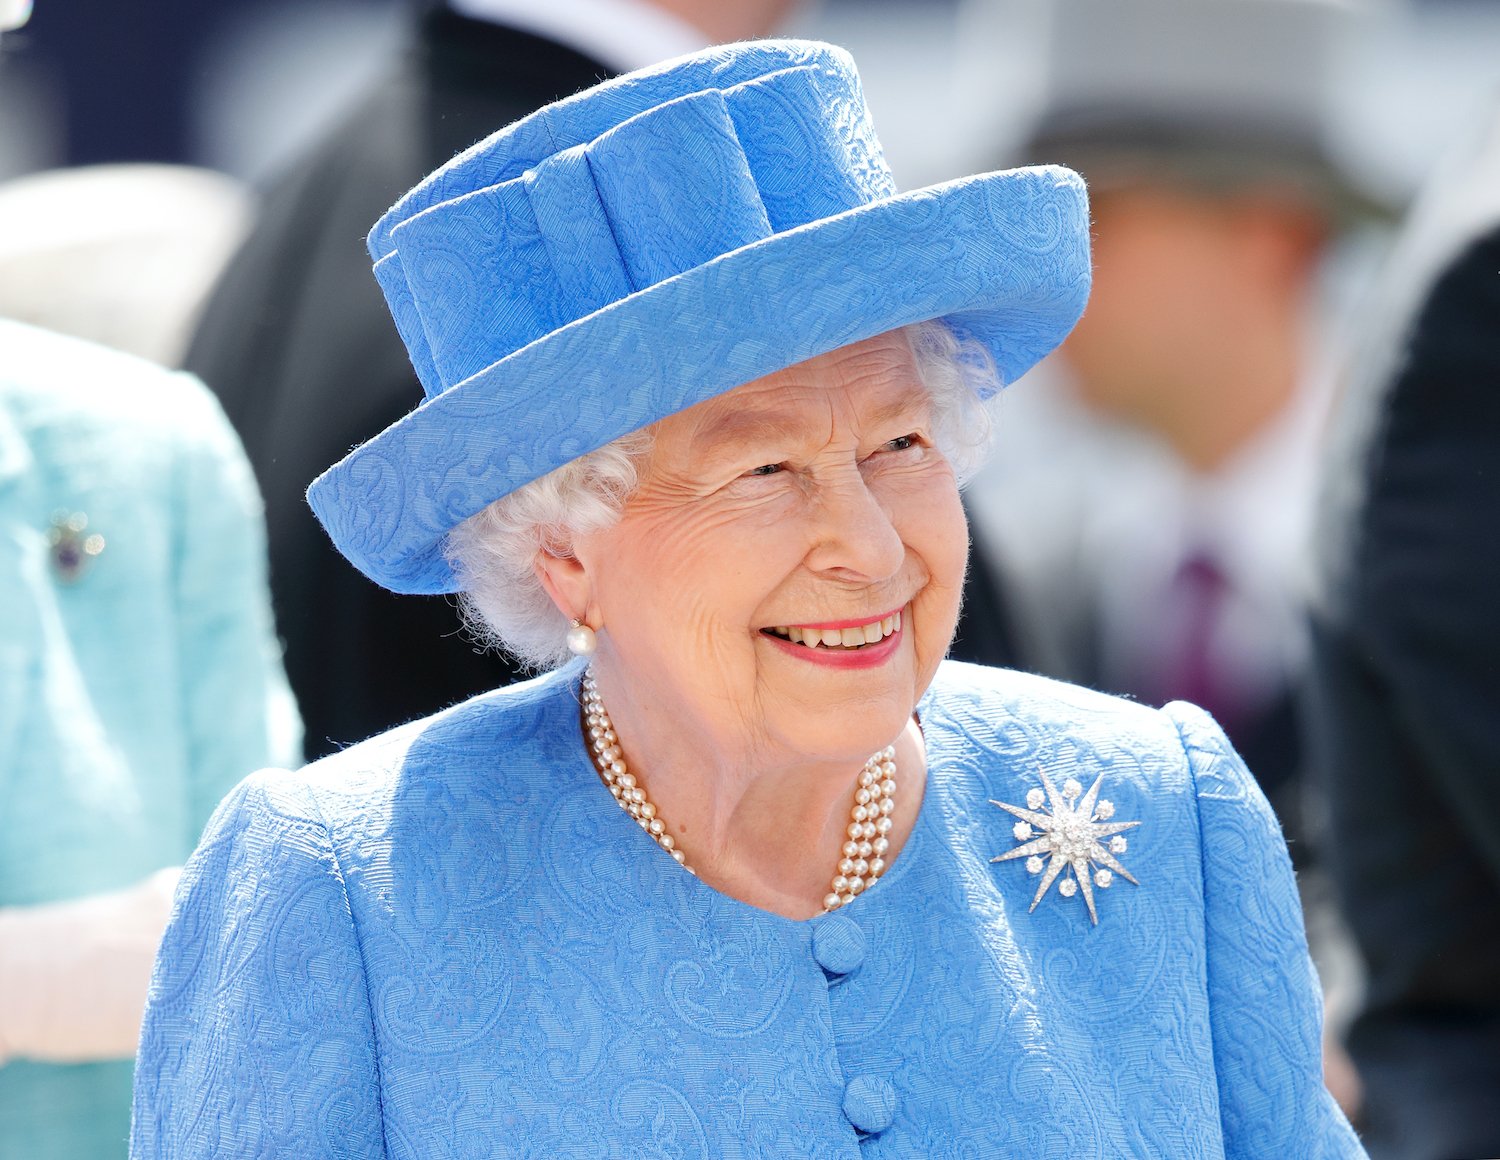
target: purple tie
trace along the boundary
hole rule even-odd
[[[1187,700],[1204,708],[1225,726],[1237,716],[1236,698],[1213,654],[1213,641],[1231,588],[1225,574],[1211,556],[1196,552],[1183,560],[1173,579],[1170,589],[1172,613],[1168,622],[1174,637],[1162,668],[1151,682],[1160,701]]]

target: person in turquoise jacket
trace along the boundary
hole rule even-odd
[[[270,621],[259,498],[238,444],[212,397],[196,380],[91,344],[0,320],[0,1156],[59,1160],[101,1160],[127,1154],[132,1067],[150,969],[180,867],[217,802],[247,771],[297,755],[301,736]]]
[[[308,497],[338,548],[369,577],[400,593],[460,593],[474,625],[545,674],[399,727],[296,772],[257,772],[225,800],[190,863],[156,967],[137,1072],[132,1155],[155,1158],[684,1157],[1355,1158],[1364,1152],[1321,1081],[1319,1000],[1284,842],[1264,798],[1212,719],[1189,704],[1153,709],[1027,675],[948,662],[969,546],[958,487],[983,452],[987,399],[1056,345],[1080,315],[1089,287],[1088,212],[1081,180],[1056,166],[980,175],[901,196],[890,182],[848,55],[826,44],[763,41],[717,48],[603,84],[497,132],[430,176],[375,225],[368,246],[428,400],[315,480]]]

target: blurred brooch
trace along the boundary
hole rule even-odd
[[[1027,792],[1027,809],[992,800],[993,804],[1020,819],[1013,827],[1014,837],[1023,844],[990,860],[997,863],[1025,857],[1028,873],[1043,876],[1029,910],[1033,913],[1051,885],[1058,880],[1058,894],[1069,898],[1081,892],[1094,925],[1098,923],[1092,887],[1109,888],[1117,875],[1138,886],[1138,882],[1115,857],[1128,849],[1122,832],[1139,825],[1139,821],[1113,822],[1114,807],[1110,801],[1098,798],[1102,774],[1085,794],[1077,781],[1069,777],[1058,791],[1044,772],[1040,775],[1045,789],[1033,788]]]
[[[104,537],[97,532],[85,534],[88,524],[87,513],[59,510],[54,512],[46,536],[54,572],[63,583],[71,583],[77,580],[95,558],[103,552],[105,545]]]

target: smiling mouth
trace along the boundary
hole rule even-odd
[[[899,610],[890,615],[858,625],[836,628],[824,628],[809,626],[781,626],[765,628],[762,632],[811,648],[854,651],[878,643],[901,629],[903,611]]]

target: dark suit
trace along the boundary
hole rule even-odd
[[[438,10],[422,18],[410,54],[342,125],[267,194],[260,222],[211,298],[186,363],[217,392],[246,446],[267,502],[273,595],[290,678],[304,716],[311,757],[508,681],[514,673],[503,659],[475,652],[447,599],[393,596],[361,577],[332,547],[303,499],[308,482],[348,450],[408,412],[421,397],[421,390],[373,276],[362,239],[373,222],[402,194],[449,157],[489,133],[551,101],[593,84],[607,74],[602,64],[549,41]]]
[[[1367,1002],[1350,1030],[1349,1049],[1365,1083],[1365,1141],[1374,1160],[1427,1160],[1500,1156],[1500,225],[1499,205],[1486,230],[1440,264],[1416,311],[1377,329],[1410,334],[1379,381],[1357,385],[1350,404],[1359,406],[1363,386],[1373,389],[1369,433],[1344,468],[1353,478],[1333,477],[1333,493],[1351,495],[1323,538],[1337,545],[1316,614],[1309,722],[1313,767],[1325,781],[1331,804],[1330,866],[1368,970]]]
[[[591,85],[607,75],[601,64],[547,40],[439,10],[421,20],[411,55],[339,129],[270,192],[255,231],[214,293],[186,363],[217,392],[245,444],[266,498],[273,594],[289,677],[300,702],[310,758],[511,680],[516,672],[502,658],[480,654],[464,635],[449,600],[392,595],[361,577],[332,547],[304,501],[305,487],[319,472],[417,405],[421,390],[377,286],[362,240],[369,227],[398,197],[457,151],[550,101]],[[998,612],[965,629],[958,656],[994,662],[1010,655],[998,638]],[[970,578],[971,607],[999,610],[1001,603],[981,565]]]

